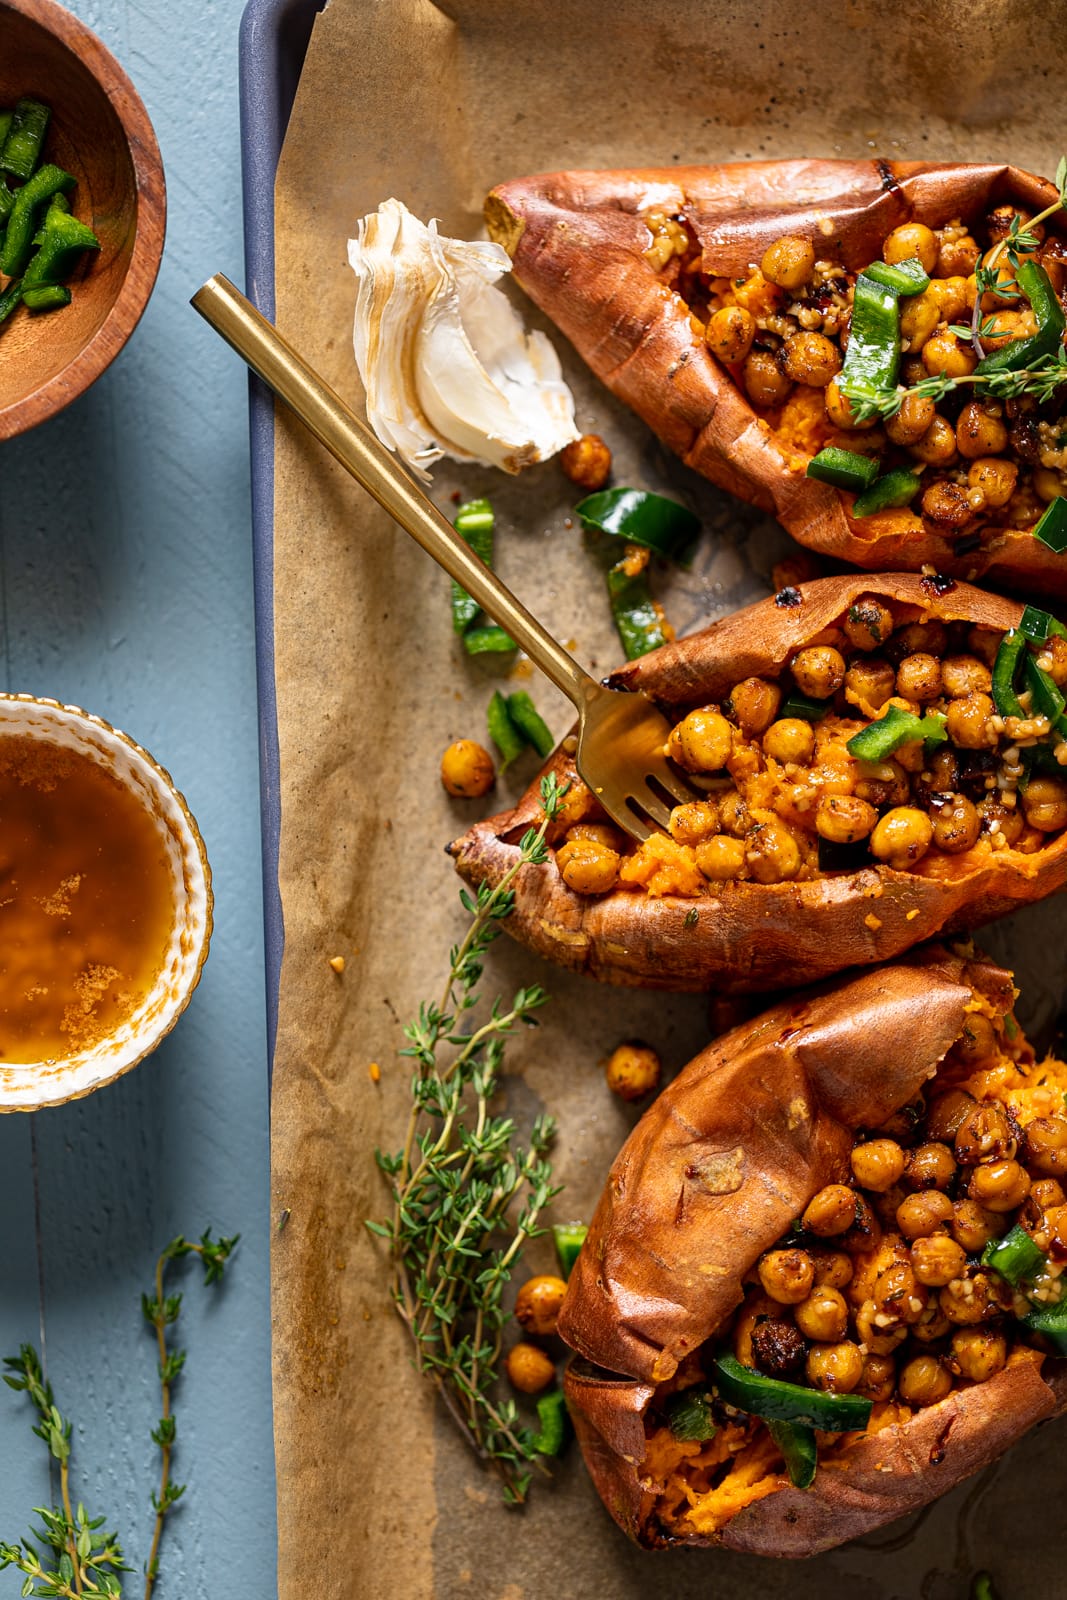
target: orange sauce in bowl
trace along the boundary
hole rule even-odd
[[[0,1065],[59,1060],[91,1047],[118,1029],[147,997],[166,959],[175,910],[165,842],[156,822],[124,784],[85,754],[35,737],[0,735]]]

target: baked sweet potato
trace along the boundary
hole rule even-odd
[[[1010,975],[980,960],[932,948],[915,959],[849,979],[835,989],[782,1003],[709,1045],[653,1103],[612,1166],[562,1307],[558,1330],[578,1355],[565,1376],[566,1394],[588,1469],[611,1514],[630,1537],[652,1548],[684,1541],[785,1557],[815,1554],[917,1508],[996,1458],[1032,1426],[1067,1406],[1067,1314],[1051,1342],[1020,1319],[1052,1294],[1047,1262],[1063,1260],[1064,1189],[1049,1173],[1067,1150],[1063,1062],[1037,1066],[1009,1014],[1014,995]],[[867,1425],[818,1432],[814,1482],[802,1489],[761,1417],[723,1402],[718,1372],[725,1351],[764,1389],[768,1376],[826,1396],[869,1400]],[[1028,1275],[1017,1275],[1019,1240],[1032,1257]]]
[[[690,466],[722,487],[774,514],[801,544],[869,570],[919,570],[926,564],[966,580],[985,577],[1010,587],[1067,595],[1067,562],[1031,535],[1048,497],[1065,492],[1059,424],[1063,389],[1036,410],[1030,402],[1010,401],[1003,422],[975,411],[976,427],[968,429],[965,403],[987,392],[969,387],[939,403],[936,429],[929,401],[899,439],[847,431],[853,424],[839,400],[829,417],[823,403],[847,331],[854,276],[879,256],[892,230],[916,221],[928,229],[935,312],[905,312],[905,383],[973,364],[966,341],[945,331],[971,318],[975,259],[1001,238],[1012,211],[1030,218],[1057,200],[1052,184],[1004,164],[955,165],[819,159],[609,172],[562,172],[514,180],[494,188],[485,205],[489,233],[511,253],[518,282],[569,338],[594,372]],[[856,519],[853,494],[804,476],[810,457],[828,441],[883,458],[883,467],[926,462],[921,506],[890,508]],[[778,287],[759,271],[765,252],[784,237],[811,244],[814,269],[800,286]],[[1020,301],[986,295],[982,302],[998,319],[985,347],[1034,331],[1019,320]],[[1037,252],[1057,291],[1063,290],[1064,216],[1048,221]],[[996,487],[984,464],[994,456],[1006,464]]]
[[[959,584],[900,575],[819,579],[727,617],[709,628],[628,664],[608,679],[618,689],[644,689],[679,723],[669,748],[707,790],[707,801],[672,815],[672,838],[662,834],[638,849],[605,823],[563,743],[545,766],[573,785],[548,863],[521,869],[507,931],[548,959],[610,982],[680,990],[757,991],[818,980],[847,967],[885,961],[943,931],[976,926],[1063,886],[1067,869],[1067,788],[1051,749],[1062,741],[1046,724],[989,720],[978,731],[965,725],[964,706],[990,712],[988,661],[1023,613],[1018,603]],[[449,848],[468,882],[497,881],[516,864],[521,833],[539,816],[539,779],[513,810],[478,823]],[[938,718],[935,706],[946,705],[946,743],[902,745],[886,763],[859,763],[844,744],[870,719],[886,716],[891,703]],[[832,688],[819,722],[790,714],[790,696],[824,682]],[[1020,797],[1026,759],[1010,741],[1021,728],[1052,773],[1034,772]],[[901,819],[931,841],[923,850],[895,852],[891,836]],[[1067,638],[1032,648],[1054,651],[1067,679]],[[1052,795],[1064,804],[1039,815],[1036,802]],[[725,732],[726,742],[705,758],[701,750]]]

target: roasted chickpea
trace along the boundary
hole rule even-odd
[[[961,1376],[974,1382],[983,1382],[996,1375],[1006,1365],[1008,1349],[1006,1336],[992,1328],[976,1326],[959,1328],[952,1335],[950,1363]]]
[[[976,1104],[974,1097],[962,1088],[951,1088],[932,1102],[926,1116],[925,1131],[930,1138],[937,1141],[952,1144],[964,1119]]]
[[[795,1316],[797,1326],[808,1339],[824,1343],[833,1343],[843,1339],[848,1329],[849,1312],[845,1299],[838,1290],[825,1285],[814,1288],[807,1298],[796,1305]]]
[[[980,749],[995,746],[998,735],[990,723],[996,709],[990,696],[980,692],[973,693],[952,699],[948,704],[946,716],[946,730],[950,739],[957,747],[967,749]]]
[[[909,447],[912,456],[929,465],[948,466],[956,457],[956,435],[951,423],[941,416],[936,414],[922,438]]]
[[[803,694],[816,698],[827,698],[843,685],[845,674],[845,659],[838,650],[828,645],[805,647],[796,653],[791,663],[791,670],[797,686]]]
[[[762,740],[764,752],[767,756],[783,763],[805,764],[810,761],[814,750],[814,730],[809,722],[800,718],[783,718],[773,723],[766,731]]]
[[[976,805],[982,820],[983,831],[991,836],[996,834],[1007,846],[1016,847],[1026,827],[1021,808],[1017,806],[1010,809],[1004,806],[996,796],[988,795]]]
[[[853,796],[828,794],[819,801],[815,815],[815,824],[818,834],[829,842],[841,844],[853,843],[869,836],[877,821],[877,811],[871,803]]]
[[[1001,1309],[998,1291],[993,1284],[989,1274],[980,1271],[969,1277],[953,1280],[938,1292],[938,1301],[941,1309],[950,1322],[960,1326],[972,1326],[990,1319]]]
[[[803,1229],[820,1237],[830,1237],[843,1234],[855,1224],[858,1197],[854,1191],[842,1184],[831,1184],[816,1193],[805,1210],[801,1219]]]
[[[907,801],[909,794],[909,784],[907,775],[900,763],[894,759],[879,763],[859,763],[854,788],[857,797],[866,800],[877,807],[899,805]]]
[[[896,264],[905,260],[917,258],[928,275],[933,275],[937,262],[940,245],[933,231],[925,225],[917,222],[909,222],[898,226],[884,239],[883,258],[887,264]]]
[[[718,808],[713,800],[702,800],[677,806],[671,811],[669,829],[671,835],[677,842],[688,845],[695,845],[717,833],[720,825]]]
[[[939,1142],[928,1142],[917,1147],[908,1153],[903,1179],[904,1186],[913,1191],[933,1189],[947,1190],[956,1172],[956,1161],[947,1145]]]
[[[1052,636],[1045,644],[1042,649],[1042,653],[1047,655],[1052,662],[1049,669],[1050,675],[1060,688],[1067,686],[1067,640],[1058,636]]]
[[[600,436],[595,434],[585,434],[564,447],[560,454],[560,462],[565,475],[578,486],[589,491],[594,491],[603,487],[610,474],[612,463],[611,450]]]
[[[855,1195],[856,1208],[854,1225],[837,1238],[842,1249],[854,1255],[868,1253],[880,1245],[882,1238],[882,1229],[879,1219],[863,1194],[857,1191]]]
[[[986,1210],[996,1213],[1014,1211],[1023,1204],[1029,1194],[1031,1181],[1029,1175],[1021,1164],[1013,1160],[1000,1160],[981,1164],[973,1169],[968,1186],[968,1196]]]
[[[882,1138],[855,1145],[850,1158],[852,1171],[856,1181],[862,1188],[882,1194],[898,1183],[904,1170],[906,1161],[905,1153],[896,1141]]]
[[[1049,776],[1037,776],[1032,778],[1022,797],[1023,808],[1027,824],[1043,833],[1057,832],[1067,825],[1067,782],[1057,777]]]
[[[951,1325],[934,1297],[927,1303],[917,1321],[909,1326],[910,1337],[921,1343],[932,1343],[940,1340],[947,1336],[951,1330]]]
[[[956,1132],[954,1143],[955,1158],[961,1165],[976,1165],[983,1161],[1015,1157],[1016,1140],[1004,1110],[996,1103],[980,1102],[965,1114]],[[980,1022],[989,1023],[980,1013],[969,1013],[966,1020],[965,1031],[979,1029],[973,1036],[977,1041],[982,1038]]]
[[[898,1206],[895,1215],[896,1225],[907,1240],[913,1240],[931,1236],[953,1218],[953,1204],[945,1194],[937,1190],[930,1190],[911,1195]]]
[[[723,363],[736,363],[741,361],[749,354],[756,328],[755,320],[750,312],[738,306],[729,306],[716,311],[710,317],[705,330],[705,339],[710,352]]]
[[[889,662],[881,658],[871,657],[850,661],[844,679],[846,696],[854,704],[864,703],[874,710],[880,709],[895,692],[895,673]]]
[[[946,329],[942,332],[936,332],[923,344],[922,359],[927,372],[932,375],[943,374],[953,379],[971,375],[977,364],[977,357],[974,351]],[[944,315],[945,306],[942,300],[941,310]]]
[[[869,1352],[883,1356],[890,1356],[907,1336],[908,1328],[891,1314],[879,1311],[873,1299],[866,1299],[860,1305],[855,1316],[855,1328],[858,1339]]]
[[[759,1278],[765,1292],[777,1303],[795,1305],[805,1300],[811,1292],[814,1284],[814,1263],[806,1251],[799,1249],[782,1249],[767,1252],[759,1260],[757,1269]]]
[[[925,798],[939,795],[943,796],[953,791],[957,785],[959,773],[956,754],[950,746],[943,746],[924,758],[925,764],[918,781],[917,792]]]
[[[887,652],[897,665],[908,655],[916,653],[928,653],[940,658],[947,652],[948,634],[946,626],[934,618],[924,621],[905,624],[896,630]]]
[[[998,456],[1006,450],[1008,445],[1008,430],[1001,418],[1001,407],[978,400],[972,400],[962,408],[956,426],[956,443],[960,454],[971,461],[988,456]]]
[[[765,885],[790,880],[796,876],[802,861],[800,849],[796,839],[787,824],[770,812],[753,813],[755,819],[745,839],[745,859],[752,877]]]
[[[661,1061],[655,1050],[640,1041],[630,1041],[617,1046],[606,1063],[605,1076],[609,1090],[623,1100],[629,1102],[639,1100],[659,1087],[662,1072]]]
[[[978,245],[968,233],[961,237],[940,240],[939,244],[936,271],[939,278],[958,276],[967,278],[974,272],[980,253]]]
[[[864,1364],[862,1376],[854,1391],[876,1402],[883,1402],[891,1399],[896,1388],[896,1364],[891,1355],[883,1355],[868,1353],[864,1358]]]
[[[841,356],[836,345],[823,334],[812,331],[801,331],[787,338],[784,345],[782,359],[784,371],[793,381],[814,387],[825,388],[841,369]]]
[[[614,888],[617,881],[620,858],[618,853],[591,840],[578,839],[566,843],[556,851],[556,864],[567,886],[577,893],[588,895],[604,894]]]
[[[838,1393],[851,1393],[863,1377],[864,1358],[858,1346],[851,1341],[843,1340],[835,1343],[815,1345],[809,1352],[806,1365],[806,1375],[809,1383],[815,1388]]]
[[[966,1254],[959,1244],[946,1234],[937,1233],[914,1241],[911,1250],[912,1265],[918,1282],[929,1287],[942,1287],[965,1273],[967,1259]]]
[[[1067,1203],[1067,1193],[1056,1179],[1042,1178],[1032,1183],[1030,1200],[1042,1211],[1061,1206]]]
[[[555,1365],[549,1356],[540,1348],[530,1343],[520,1342],[509,1350],[505,1363],[506,1374],[513,1387],[525,1393],[533,1394],[544,1390],[555,1378]]]
[[[985,1210],[971,1199],[955,1201],[952,1207],[951,1231],[954,1238],[969,1256],[980,1253],[990,1240],[1001,1236],[1005,1229],[1004,1219]]]
[[[945,852],[951,854],[961,853],[972,848],[979,837],[981,824],[977,809],[964,795],[952,794],[944,804],[934,805],[933,845]]]
[[[792,388],[791,381],[781,369],[773,353],[762,349],[753,349],[745,359],[743,369],[743,379],[746,392],[755,406],[774,406],[783,402]]]
[[[854,1270],[852,1260],[846,1252],[824,1248],[808,1249],[814,1264],[815,1285],[841,1289],[850,1283]]]
[[[547,1338],[556,1334],[558,1317],[567,1286],[563,1279],[554,1275],[540,1275],[527,1280],[519,1291],[516,1299],[515,1312],[516,1319],[525,1330],[537,1337]]]
[[[941,480],[930,485],[922,494],[921,509],[924,522],[935,531],[950,536],[963,530],[973,519],[976,513],[970,502],[968,490],[962,485],[950,480]]]
[[[719,834],[697,845],[695,851],[696,862],[700,871],[710,882],[725,882],[735,879],[743,874],[746,863],[745,846],[743,840]]]
[[[931,286],[920,294],[909,297],[902,302],[900,325],[902,349],[913,354],[920,353],[942,319],[940,296]]]
[[[800,1332],[794,1323],[784,1318],[769,1318],[753,1327],[751,1338],[752,1355],[759,1369],[770,1376],[789,1378],[803,1370],[807,1353],[807,1346]]]
[[[900,447],[908,447],[916,444],[923,439],[935,417],[935,406],[933,400],[910,392],[904,397],[897,414],[886,421],[886,432],[890,441]]]
[[[913,807],[901,806],[888,811],[879,821],[872,832],[870,849],[876,859],[884,861],[897,870],[906,870],[925,855],[932,839],[933,827],[930,818],[923,812]]]
[[[969,630],[967,637],[968,649],[991,669],[1004,634],[996,630],[977,626]]]
[[[851,406],[846,396],[842,394],[837,380],[833,378],[824,391],[825,408],[827,417],[836,428],[847,431],[864,425],[856,422]]]
[[[1056,1116],[1037,1118],[1027,1126],[1025,1136],[1025,1150],[1027,1166],[1032,1171],[1054,1177],[1067,1172],[1067,1118]],[[1044,1204],[1062,1203],[1048,1201]]]
[[[894,624],[893,615],[889,608],[872,596],[863,596],[850,606],[843,623],[843,630],[850,643],[858,649],[866,652],[875,650],[892,635]]]
[[[751,825],[751,817],[745,799],[735,790],[725,793],[719,803],[720,819],[722,828],[737,839],[743,837]]]
[[[1032,484],[1039,497],[1047,503],[1063,495],[1065,486],[1060,474],[1050,469],[1044,468],[1035,468],[1032,474]]]
[[[918,1283],[910,1261],[893,1261],[879,1273],[875,1283],[873,1297],[879,1312],[890,1315],[896,1320],[910,1325],[918,1321],[927,1302],[926,1293]]]
[[[906,656],[898,666],[896,681],[897,693],[905,698],[923,703],[937,699],[941,693],[942,683],[940,661],[931,654],[922,652]]]
[[[923,1354],[915,1357],[905,1364],[900,1374],[898,1387],[901,1398],[906,1404],[923,1407],[935,1404],[946,1398],[952,1387],[952,1378],[935,1356]]]
[[[1067,1261],[1067,1205],[1063,1204],[1049,1208],[1044,1214],[1042,1231],[1048,1235],[1048,1252],[1054,1261],[1061,1263]]]
[[[441,760],[441,781],[448,794],[456,797],[471,798],[483,796],[494,786],[496,774],[492,757],[481,745],[472,740],[462,739],[451,744],[444,753]]]
[[[735,686],[731,693],[728,704],[742,731],[748,737],[759,736],[774,722],[782,697],[782,691],[777,683],[758,677],[750,677]]]
[[[1016,463],[1002,458],[982,457],[972,462],[968,472],[968,486],[973,491],[980,491],[987,507],[998,509],[1008,504],[1015,490],[1018,476],[1018,467]]]
[[[971,655],[948,656],[941,664],[941,679],[945,693],[951,697],[963,697],[974,692],[988,692],[991,686],[991,670],[981,661]]]
[[[784,289],[797,290],[810,282],[814,274],[815,262],[814,248],[809,240],[791,236],[787,236],[775,242],[765,251],[761,263],[761,270],[766,279]]]
[[[967,1065],[978,1065],[988,1060],[997,1053],[998,1046],[996,1032],[990,1019],[979,1012],[970,1012],[966,1016],[963,1030],[955,1046],[956,1053]],[[991,1148],[984,1153],[1015,1154],[1015,1145],[1009,1129],[1009,1138],[1000,1149]],[[980,1120],[972,1129],[972,1137],[981,1137],[981,1129],[985,1124]],[[993,1136],[999,1138],[1002,1124],[998,1123]]]
[[[733,728],[720,712],[710,709],[701,709],[690,712],[672,732],[668,747],[669,753],[686,770],[694,772],[715,772],[724,768],[733,748]]]

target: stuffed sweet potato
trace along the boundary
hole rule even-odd
[[[870,570],[920,570],[925,563],[954,575],[1067,595],[1067,559],[1032,534],[1048,507],[1065,493],[1064,413],[1067,372],[1061,365],[1047,390],[1031,374],[1063,360],[1065,231],[1062,210],[1027,232],[1025,223],[1058,203],[1054,186],[1012,166],[804,160],[662,170],[556,173],[504,183],[486,201],[488,231],[510,250],[518,282],[567,335],[591,367],[685,462],[714,482],[773,513],[803,545]],[[846,450],[849,459],[827,460],[838,485],[806,475],[813,457],[827,445]],[[1060,550],[1067,535],[1067,507],[1058,505],[1047,530]],[[864,407],[842,391],[856,381],[876,399]],[[975,276],[999,249],[986,283]],[[855,495],[878,474],[871,497]]]
[[[814,1555],[919,1507],[996,1458],[1033,1425],[1067,1406],[1067,1299],[1060,1298],[1067,1253],[1067,1064],[1034,1061],[1013,1020],[1010,974],[935,948],[918,959],[853,978],[834,990],[785,1002],[713,1043],[685,1069],[639,1122],[613,1165],[563,1303],[558,1330],[577,1353],[564,1385],[589,1472],[616,1522],[643,1545],[718,1544],[769,1556]]]
[[[521,868],[507,930],[549,959],[608,981],[658,988],[754,991],[816,980],[847,967],[886,960],[942,931],[974,926],[1063,886],[1067,870],[1067,728],[1057,681],[1067,686],[1067,631],[1046,614],[959,583],[901,575],[829,578],[791,589],[626,665],[609,680],[616,688],[646,690],[675,722],[668,749],[706,798],[673,810],[670,829],[637,846],[606,820],[576,773],[566,740],[547,763],[571,788],[551,833],[549,862]],[[459,872],[471,883],[497,881],[516,864],[520,836],[540,812],[536,780],[514,810],[479,823],[451,846]]]

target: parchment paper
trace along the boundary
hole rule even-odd
[[[456,736],[484,737],[484,708],[502,669],[465,658],[451,631],[447,580],[282,411],[276,432],[275,611],[282,800],[281,885],[286,935],[273,1096],[273,1199],[277,1230],[272,1261],[281,1598],[544,1600],[702,1596],[963,1600],[976,1567],[999,1571],[1008,1600],[1055,1594],[1062,1566],[1053,1496],[1063,1487],[1064,1426],[1051,1426],[917,1520],[803,1566],[687,1550],[654,1557],[629,1548],[593,1495],[575,1450],[524,1512],[512,1512],[412,1370],[381,1255],[362,1223],[386,1208],[372,1149],[398,1145],[406,1116],[409,1066],[395,1058],[403,1022],[441,989],[448,944],[464,924],[444,846],[481,804],[449,801],[437,783],[439,753]],[[621,0],[333,0],[317,24],[277,178],[277,324],[344,395],[360,400],[350,341],[354,288],[345,250],[358,218],[391,194],[463,237],[479,234],[482,197],[496,181],[537,170],[812,154],[1012,160],[1048,174],[1058,161],[1067,7],[1045,3],[747,4]],[[502,939],[486,971],[489,993],[540,979],[554,996],[541,1028],[511,1049],[507,1105],[524,1126],[543,1105],[562,1121],[555,1166],[567,1189],[556,1215],[588,1215],[610,1159],[635,1116],[608,1095],[598,1064],[621,1038],[645,1036],[675,1071],[709,1035],[703,1000],[615,991],[555,972]],[[434,474],[434,498],[492,496],[501,574],[594,672],[617,658],[597,557],[567,518],[575,494],[553,463],[517,479],[442,464]],[[687,473],[560,348],[583,428],[602,432],[616,453],[616,481],[668,489],[697,509],[707,530],[694,571],[657,578],[672,621],[689,628],[768,592],[770,562],[789,545],[780,531]],[[1047,1026],[1062,995],[1062,903],[1025,911],[984,941],[1019,970],[1030,1014]],[[569,725],[566,704],[520,662],[508,687],[528,686],[556,732]],[[493,807],[529,781],[532,755],[498,788]]]

